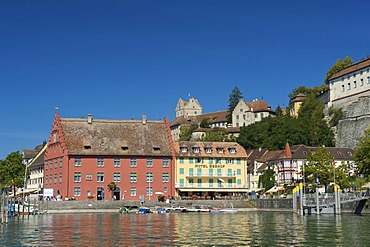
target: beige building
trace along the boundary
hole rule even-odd
[[[271,108],[264,100],[260,100],[256,99],[251,102],[247,102],[242,99],[241,99],[236,106],[233,111],[232,116],[232,126],[235,127],[249,126],[248,125],[261,121],[264,118],[270,116],[275,116],[275,113]]]
[[[202,108],[200,104],[197,99],[196,99],[192,97],[188,99],[190,100],[189,101],[185,101],[180,98],[178,101],[176,108],[176,119],[177,117],[186,116],[184,117],[190,116],[194,116],[201,115],[202,113]]]
[[[328,104],[328,107],[334,106],[332,107],[340,108],[346,106],[355,101],[362,96],[370,96],[370,57],[368,56],[367,58],[360,61],[332,75],[332,76],[329,80],[330,96],[330,100]]]
[[[47,147],[47,143],[38,146],[33,150],[23,150],[23,156],[29,178],[26,181],[26,185],[24,189],[24,192],[29,192],[40,191],[43,187],[44,183],[43,179],[44,173],[44,157],[45,151]]]
[[[176,158],[175,159],[175,185],[176,195],[184,198],[191,197],[208,197],[212,198],[223,197],[229,197],[241,193],[248,193],[246,160],[247,156],[246,152],[242,146],[235,142],[175,142],[174,146]]]

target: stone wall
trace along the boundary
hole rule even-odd
[[[339,121],[336,142],[336,147],[348,147],[353,148],[357,147],[358,138],[364,135],[364,131],[369,127],[370,121],[370,96],[362,96],[364,97],[359,97],[359,99],[348,106],[345,110],[343,120]]]

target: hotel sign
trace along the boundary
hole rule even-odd
[[[210,165],[198,164],[200,165],[195,165],[195,168],[223,168],[226,166],[224,165],[218,164],[214,165]]]

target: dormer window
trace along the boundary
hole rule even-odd
[[[336,154],[341,155],[341,152],[339,151],[336,152],[338,153]]]
[[[224,148],[220,147],[219,147],[217,148],[216,149],[217,153],[222,154],[224,153]]]
[[[212,148],[208,147],[206,147],[205,150],[206,153],[211,153],[212,152]]]
[[[124,151],[128,151],[129,150],[128,146],[121,146],[121,150]]]
[[[186,146],[182,146],[184,147],[180,147],[180,151],[183,153],[186,153],[188,149],[187,148]]]
[[[198,146],[194,146],[193,149],[194,154],[195,153],[199,153],[200,150]]]
[[[160,147],[158,146],[154,146],[153,149],[154,152],[159,152],[160,151]]]
[[[347,152],[349,156],[352,156],[352,152]]]
[[[236,150],[236,148],[232,147],[230,149],[229,147],[229,151],[231,154],[235,154]]]
[[[84,149],[86,150],[91,149],[91,145],[84,145]]]

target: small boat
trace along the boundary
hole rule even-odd
[[[230,213],[234,213],[238,212],[238,209],[230,208],[223,208],[225,209],[220,209],[219,212]]]
[[[144,214],[151,213],[151,209],[147,207],[140,207],[138,211],[138,214]]]

